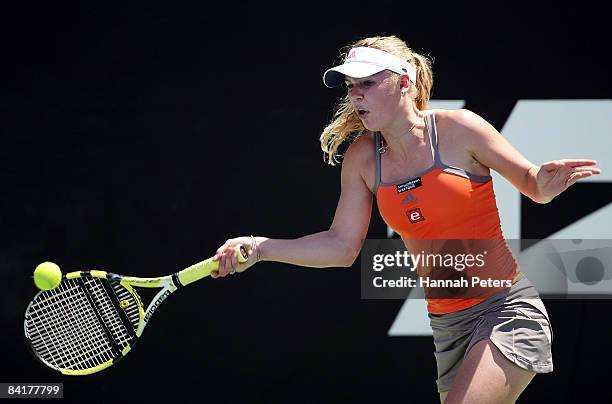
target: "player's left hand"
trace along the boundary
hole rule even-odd
[[[537,184],[541,195],[547,198],[551,199],[560,194],[579,180],[602,173],[599,168],[593,167],[598,163],[594,160],[584,159],[563,159],[543,163],[540,167],[536,177]]]

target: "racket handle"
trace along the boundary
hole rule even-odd
[[[180,283],[184,286],[199,280],[210,275],[211,272],[217,270],[219,267],[219,261],[213,261],[212,258],[207,258],[209,259],[193,265],[177,273]],[[236,256],[239,263],[243,263],[247,261],[249,257],[247,249],[241,244],[236,252]]]

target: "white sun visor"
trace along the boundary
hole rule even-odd
[[[378,49],[367,47],[359,47],[351,49],[343,64],[327,70],[323,76],[324,85],[331,88],[341,85],[344,81],[346,76],[357,78],[361,78],[370,76],[384,70],[389,70],[399,74],[407,74],[411,83],[416,84],[416,70],[415,66],[400,58],[387,52]]]

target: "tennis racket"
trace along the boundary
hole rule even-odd
[[[204,278],[219,268],[219,263],[211,258],[171,275],[153,278],[144,278],[125,276],[103,271],[78,271],[65,274],[59,286],[54,289],[37,293],[27,307],[25,314],[24,329],[26,340],[34,355],[46,366],[65,375],[86,375],[98,372],[112,365],[128,353],[142,334],[144,329],[159,306],[168,296],[179,288]],[[135,287],[162,289],[155,295],[145,311]],[[249,255],[244,246],[240,246],[236,253],[238,261],[242,263],[248,261]]]

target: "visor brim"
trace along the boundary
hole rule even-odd
[[[362,78],[370,76],[386,69],[384,68],[373,64],[357,62],[349,62],[344,64],[327,70],[323,76],[324,85],[330,88],[333,88],[343,84],[346,76],[354,78]]]

